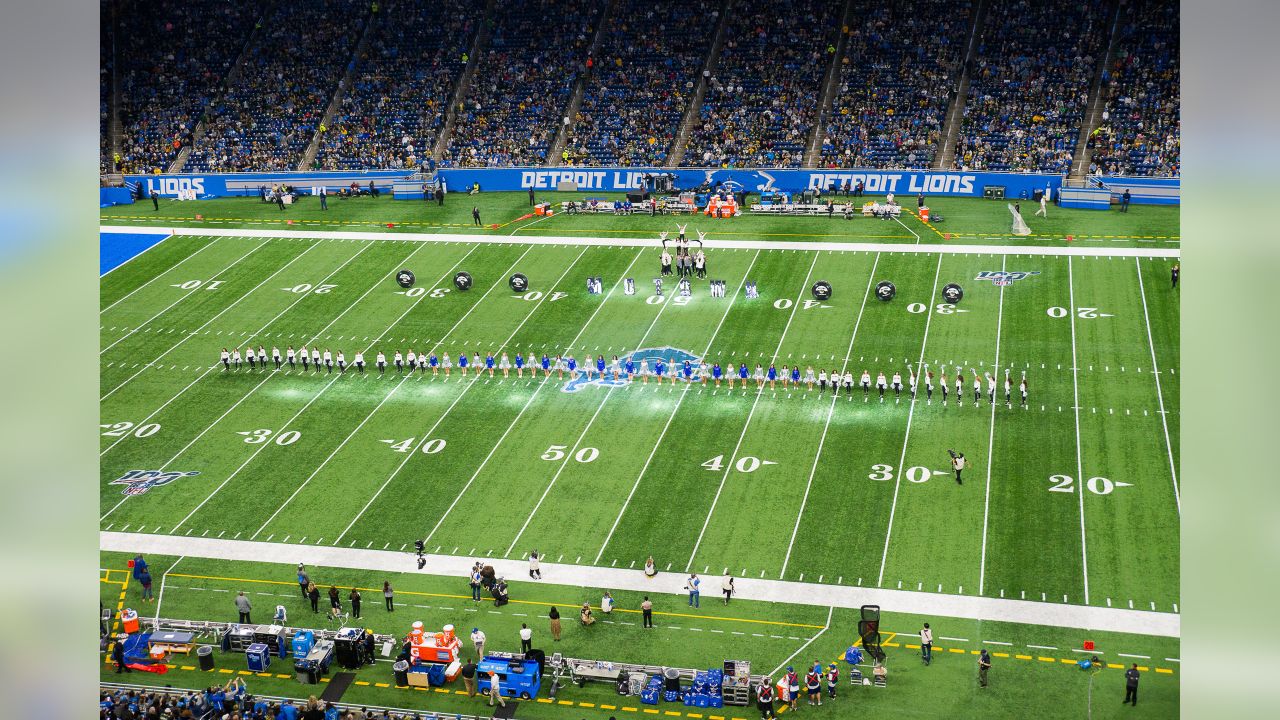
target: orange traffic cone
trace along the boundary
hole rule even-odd
[[[1072,242],[1074,238],[1073,239],[1073,235],[1068,234],[1065,239],[1068,243]]]

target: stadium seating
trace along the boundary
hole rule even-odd
[[[692,132],[681,164],[687,166],[729,166],[796,167],[800,164],[815,117],[826,65],[838,36],[842,3],[826,0],[801,0],[787,5],[784,11],[767,4],[756,6],[735,6],[729,16],[725,43],[702,105],[698,126]]]
[[[316,163],[320,168],[333,170],[414,167],[422,164],[434,149],[455,85],[465,65],[461,58],[470,46],[479,22],[477,4],[453,0],[437,4],[399,3],[387,7],[378,18],[370,44],[357,65],[357,72],[322,140]]]
[[[572,164],[601,165],[663,166],[695,87],[712,38],[707,26],[717,21],[721,3],[664,0],[637,11],[615,14],[604,34],[599,61],[588,84],[574,126],[574,136],[567,147]]]
[[[370,5],[342,0],[295,0],[275,5],[238,76],[220,100],[209,108],[206,134],[196,145],[185,169],[195,171],[294,170],[311,139],[350,60],[354,46],[364,27]]]
[[[1079,2],[1068,5],[1020,0],[994,0],[988,10],[971,78],[962,126],[957,137],[956,167],[975,170],[1068,172],[1070,166],[1098,57],[1107,39],[1109,4]]]
[[[550,8],[538,0],[514,0],[502,4],[486,54],[480,61],[461,111],[457,117],[442,164],[471,167],[544,164],[576,79],[585,66],[587,50],[605,4],[588,0],[565,0]]]
[[[1122,30],[1117,54],[1104,79],[1105,117],[1098,132],[1090,140],[1092,151],[1090,172],[1117,175],[1178,175],[1180,171],[1180,123],[1179,18],[1176,1],[1160,0],[1133,11]]]
[[[117,55],[121,77],[120,117],[123,127],[121,141],[121,168],[123,172],[142,173],[167,170],[183,146],[190,143],[192,133],[206,107],[219,90],[242,49],[258,11],[253,4],[227,3],[216,0],[158,0],[146,3],[131,0],[116,6],[125,24],[117,39]]]
[[[850,28],[841,68],[840,87],[824,127],[820,162],[828,167],[927,168],[936,154],[947,109],[958,80],[971,21],[971,3],[946,0],[912,0],[879,6],[857,16],[856,24]]]

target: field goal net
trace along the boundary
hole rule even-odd
[[[1032,234],[1031,229],[1027,226],[1018,209],[1012,204],[1006,204],[1012,216],[1012,234],[1019,236],[1028,236]]]

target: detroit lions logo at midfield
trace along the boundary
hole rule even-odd
[[[686,350],[666,346],[658,348],[645,348],[619,357],[620,370],[619,377],[615,380],[612,374],[612,362],[607,367],[603,376],[588,377],[587,371],[581,365],[564,384],[561,391],[572,393],[589,386],[597,386],[609,388],[624,386],[631,382],[625,371],[626,363],[631,362],[638,376],[642,365],[652,370],[660,360],[666,367],[666,376],[673,378],[682,372],[684,362],[688,360],[695,374],[701,365],[701,359]]]
[[[990,280],[994,286],[1009,286],[1015,281],[1040,274],[1040,271],[980,271],[974,280]]]
[[[110,484],[126,486],[122,492],[125,496],[141,495],[154,488],[166,485],[181,477],[195,476],[201,474],[197,471],[188,471],[184,472],[176,471],[164,472],[157,470],[130,470],[120,477],[110,482]]]

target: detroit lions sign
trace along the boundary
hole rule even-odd
[[[1010,285],[1015,281],[1023,279],[1030,276],[1039,275],[1040,271],[981,271],[975,278],[975,280],[988,280],[992,282],[994,286],[1006,286]]]
[[[144,494],[154,488],[169,484],[178,478],[199,475],[199,471],[189,471],[183,472],[177,471],[163,472],[159,470],[130,470],[120,477],[110,482],[110,484],[124,486],[122,493],[127,496],[132,496]]]
[[[620,377],[615,380],[612,373],[611,362],[602,376],[588,377],[587,371],[581,366],[573,372],[562,388],[563,392],[572,393],[577,392],[586,387],[595,386],[610,388],[625,386],[631,382],[625,375],[625,364],[630,359],[638,374],[643,361],[651,370],[660,359],[668,368],[667,375],[674,378],[682,371],[684,362],[688,360],[696,373],[700,366],[700,358],[685,350],[666,346],[667,347],[641,349],[618,358]]]

